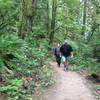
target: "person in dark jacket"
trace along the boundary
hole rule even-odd
[[[57,63],[60,68],[61,61],[61,57],[60,48],[60,44],[58,42],[57,47],[54,48],[54,53],[56,60]]]
[[[72,49],[71,45],[69,45],[67,40],[65,40],[64,44],[60,47],[60,51],[62,56],[62,60],[64,64],[64,70],[68,70],[68,60],[71,56],[72,59],[73,55],[73,47]]]

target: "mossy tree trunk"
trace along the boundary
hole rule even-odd
[[[21,8],[22,12],[22,16],[20,26],[20,33],[19,33],[22,38],[23,38],[28,35],[28,34],[32,32],[32,28],[33,20],[36,10],[36,8],[37,0],[22,0],[22,7]]]

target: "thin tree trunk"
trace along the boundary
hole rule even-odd
[[[50,27],[50,19],[49,15],[50,11],[49,10],[49,2],[50,1],[46,0],[46,25],[47,35],[49,35]]]
[[[77,8],[77,20],[78,24],[80,24],[80,20],[81,14],[82,13],[81,10],[81,2],[80,0]]]
[[[98,27],[100,25],[96,24],[96,23],[94,19],[93,18],[93,23],[91,31],[91,34],[89,34],[88,41],[88,43],[91,39],[95,31]]]
[[[56,14],[56,3],[57,1],[56,0],[52,0],[52,14],[51,27],[50,39],[49,44],[51,45],[53,43],[55,30],[55,26]]]
[[[83,22],[82,31],[82,35],[85,35],[86,27],[86,19],[87,7],[87,0],[84,0],[84,7],[83,18]]]

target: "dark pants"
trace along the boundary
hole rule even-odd
[[[54,56],[56,57],[56,61],[58,65],[59,67],[61,63],[61,57],[58,55]]]

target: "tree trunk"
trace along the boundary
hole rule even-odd
[[[80,20],[82,12],[81,11],[81,2],[80,0],[77,8],[77,21],[79,25],[81,21],[82,20]]]
[[[22,13],[21,24],[19,28],[19,32],[21,33],[19,33],[22,38],[24,39],[28,34],[32,32],[33,16],[34,17],[36,10],[36,8],[37,0],[22,0],[22,8],[21,6]]]
[[[57,9],[56,5],[57,1],[56,0],[52,0],[52,15],[51,26],[50,39],[49,44],[51,45],[53,42],[55,30],[55,25],[56,13],[56,7]]]
[[[46,0],[46,25],[47,35],[49,35],[50,29],[50,19],[49,12],[50,14],[49,7],[49,2],[50,1]]]
[[[84,5],[83,18],[83,22],[82,31],[82,35],[85,35],[86,27],[86,19],[87,7],[87,0],[84,0]]]
[[[89,33],[88,39],[88,43],[90,41],[95,31],[99,26],[96,22],[94,18],[93,21],[93,23],[90,34]]]
[[[27,23],[26,22],[27,29],[27,33],[33,32],[32,31],[32,29],[33,17],[31,16],[28,17],[28,15],[26,19]]]

